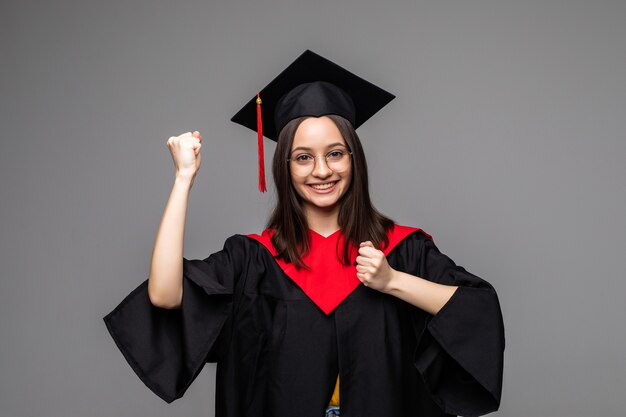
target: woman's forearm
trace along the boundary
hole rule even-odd
[[[153,250],[148,283],[148,293],[151,303],[156,306],[164,308],[178,308],[182,300],[182,289],[184,233],[189,194],[193,182],[193,178],[177,176],[163,214],[156,237]]]
[[[385,292],[403,300],[423,310],[432,315],[436,315],[452,296],[458,287],[439,284],[428,280],[399,271],[393,270],[392,274],[392,278],[386,288]]]

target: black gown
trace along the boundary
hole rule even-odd
[[[470,416],[486,414],[498,409],[501,394],[504,344],[504,328],[497,294],[490,284],[466,271],[440,252],[426,234],[416,231],[403,238],[386,256],[392,268],[439,283],[460,286],[445,306],[434,316],[397,298],[360,285],[329,314],[324,313],[283,271],[265,246],[248,236],[236,235],[227,240],[223,249],[203,260],[184,260],[183,299],[181,309],[169,310],[153,307],[147,295],[147,280],[136,289],[104,319],[110,333],[134,371],[151,390],[168,403],[182,396],[206,362],[217,362],[215,416],[220,417],[322,417],[329,402],[338,373],[340,377],[341,417],[424,417],[457,415]]]

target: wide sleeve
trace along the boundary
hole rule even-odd
[[[459,286],[452,297],[436,315],[427,317],[416,351],[414,362],[433,398],[445,412],[456,415],[471,416],[483,415],[498,409],[501,397],[503,366],[503,356],[505,344],[503,319],[496,291],[489,283],[458,266],[449,258],[440,252],[433,242],[428,238],[420,237],[413,245],[417,252],[418,276],[438,283]]]
[[[131,367],[148,388],[168,403],[182,396],[207,361],[218,361],[228,346],[230,333],[229,326],[233,302],[233,293],[243,262],[243,251],[236,238],[230,238],[226,243],[223,250],[213,254],[204,260],[183,260],[183,299],[179,309],[165,309],[153,306],[148,297],[146,281],[127,296],[104,320],[113,339]]]

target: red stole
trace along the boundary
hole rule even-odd
[[[304,292],[324,313],[329,314],[361,284],[356,275],[356,268],[355,264],[358,248],[351,251],[350,265],[348,266],[342,264],[338,255],[343,252],[344,238],[339,230],[327,237],[310,230],[310,250],[302,259],[309,268],[296,269],[295,264],[287,263],[281,259],[275,258],[277,263],[288,277],[292,279]],[[432,237],[419,228],[396,225],[388,232],[389,244],[382,250],[386,257],[404,238],[415,232],[421,232],[430,238]],[[247,236],[258,241],[276,258],[277,253],[271,242],[273,230],[267,229],[260,235],[252,234]]]

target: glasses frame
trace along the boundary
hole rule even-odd
[[[327,154],[309,155],[313,157],[313,162],[311,166],[310,170],[306,175],[310,174],[315,169],[315,165],[318,157],[323,156],[325,161],[326,167],[332,171],[334,172],[336,171],[332,169],[328,163],[328,154],[334,151],[330,150]],[[348,152],[344,153],[348,158],[352,158],[353,152],[348,150],[350,149],[346,147],[345,147]],[[297,165],[297,163],[295,158],[287,158],[287,161],[291,163],[292,162],[296,162]]]

